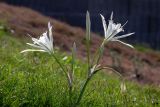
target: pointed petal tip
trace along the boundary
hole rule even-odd
[[[100,15],[102,19],[105,19],[103,15],[101,13]]]
[[[112,41],[117,41],[118,42],[131,48],[133,49],[135,48],[131,45],[127,43],[123,42],[119,40],[114,40]]]
[[[110,20],[114,19],[113,18],[113,10],[111,13]]]
[[[135,48],[131,45],[126,43],[121,43],[123,44],[133,49]]]
[[[20,54],[21,54],[27,51],[25,50],[21,51]]]
[[[128,36],[135,34],[135,32],[131,32],[133,33],[129,33]]]
[[[123,27],[128,23],[128,19],[122,26]]]

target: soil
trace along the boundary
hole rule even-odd
[[[27,8],[23,7],[18,7],[9,5],[4,3],[0,3],[0,21],[7,23],[7,29],[8,29],[17,37],[23,37],[28,38],[27,34],[29,34],[35,37],[37,37],[43,32],[48,29],[47,28],[47,23],[50,21],[53,26],[53,28],[54,44],[64,51],[70,52],[73,42],[76,42],[77,48],[77,52],[79,57],[84,59],[85,62],[86,51],[85,46],[85,30],[79,27],[74,27],[50,17],[47,17],[39,13]],[[102,64],[107,66],[111,66],[112,67],[122,74],[125,78],[129,80],[136,81],[139,83],[144,84],[149,84],[160,85],[160,53],[155,51],[140,52],[135,49],[132,49],[116,42],[110,42],[106,47],[105,45],[105,50],[104,55],[101,61]],[[96,50],[104,38],[99,35],[94,33],[92,33],[91,49],[91,53],[95,53]]]

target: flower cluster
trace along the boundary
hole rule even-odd
[[[123,28],[125,24],[123,25],[122,26],[119,22],[118,24],[114,23],[113,18],[113,12],[111,15],[108,26],[107,25],[104,16],[100,14],[101,15],[104,32],[104,37],[105,37],[101,45],[97,50],[97,52],[93,58],[93,61],[91,61],[90,48],[90,43],[91,33],[90,29],[91,25],[90,19],[89,12],[87,12],[86,19],[86,36],[87,60],[87,68],[88,76],[85,81],[84,85],[82,87],[80,93],[76,102],[74,106],[78,106],[81,100],[87,85],[93,76],[94,75],[99,71],[103,69],[107,69],[116,72],[116,71],[109,67],[103,67],[99,64],[101,56],[103,55],[104,47],[104,45],[110,41],[116,41],[133,48],[133,46],[129,44],[123,42],[119,40],[119,39],[127,37],[133,34],[135,33],[130,33],[119,36],[117,36],[117,34],[125,30]],[[71,96],[72,98],[72,90],[74,79],[73,80],[74,75],[75,59],[76,50],[76,46],[74,42],[72,52],[71,70],[66,69],[69,67],[60,62],[63,61],[64,61],[68,58],[66,57],[65,57],[61,60],[56,57],[56,52],[54,52],[53,42],[52,27],[50,23],[48,23],[48,31],[44,32],[38,39],[36,38],[31,37],[33,42],[34,43],[28,43],[26,44],[34,48],[32,49],[27,49],[20,52],[22,53],[32,51],[46,52],[52,55],[57,63],[58,63],[60,67],[65,74],[67,81],[68,81],[69,91],[70,102],[72,103]],[[124,83],[120,87],[123,92],[126,91],[126,87]]]

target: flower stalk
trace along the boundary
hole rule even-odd
[[[87,56],[87,67],[88,71],[90,71],[90,66],[91,68],[90,63],[90,47],[91,37],[89,36],[91,36],[90,32],[92,32],[90,30],[91,28],[90,15],[88,11],[87,10],[86,17],[86,42]],[[88,72],[88,74],[89,76],[90,72]]]
[[[86,88],[88,84],[91,79],[92,76],[89,77],[89,75],[85,82],[80,92],[77,102],[76,101],[76,106],[78,106],[79,105],[84,93]]]
[[[64,67],[64,65],[62,65],[62,64],[53,53],[53,56],[56,61],[59,65],[63,72],[64,72],[68,82],[68,86],[69,90],[68,89],[69,99],[69,103],[71,107],[72,104],[72,91],[73,77],[73,72],[67,72]]]

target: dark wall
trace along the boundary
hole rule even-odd
[[[103,33],[103,30],[101,20],[99,15],[100,13],[102,14],[108,19],[112,10],[114,13],[114,18],[116,22],[124,23],[128,20],[129,21],[125,28],[126,29],[125,33],[130,32],[135,32],[137,33],[133,36],[129,37],[127,40],[131,42],[143,44],[147,44],[152,47],[160,50],[160,0],[5,0],[10,4],[18,5],[25,6],[26,6],[41,12],[46,15],[51,16],[60,20],[65,21],[71,24],[72,25],[78,26],[85,27],[85,14],[87,10],[89,10],[91,14],[92,24],[92,30],[96,32],[100,32]]]

